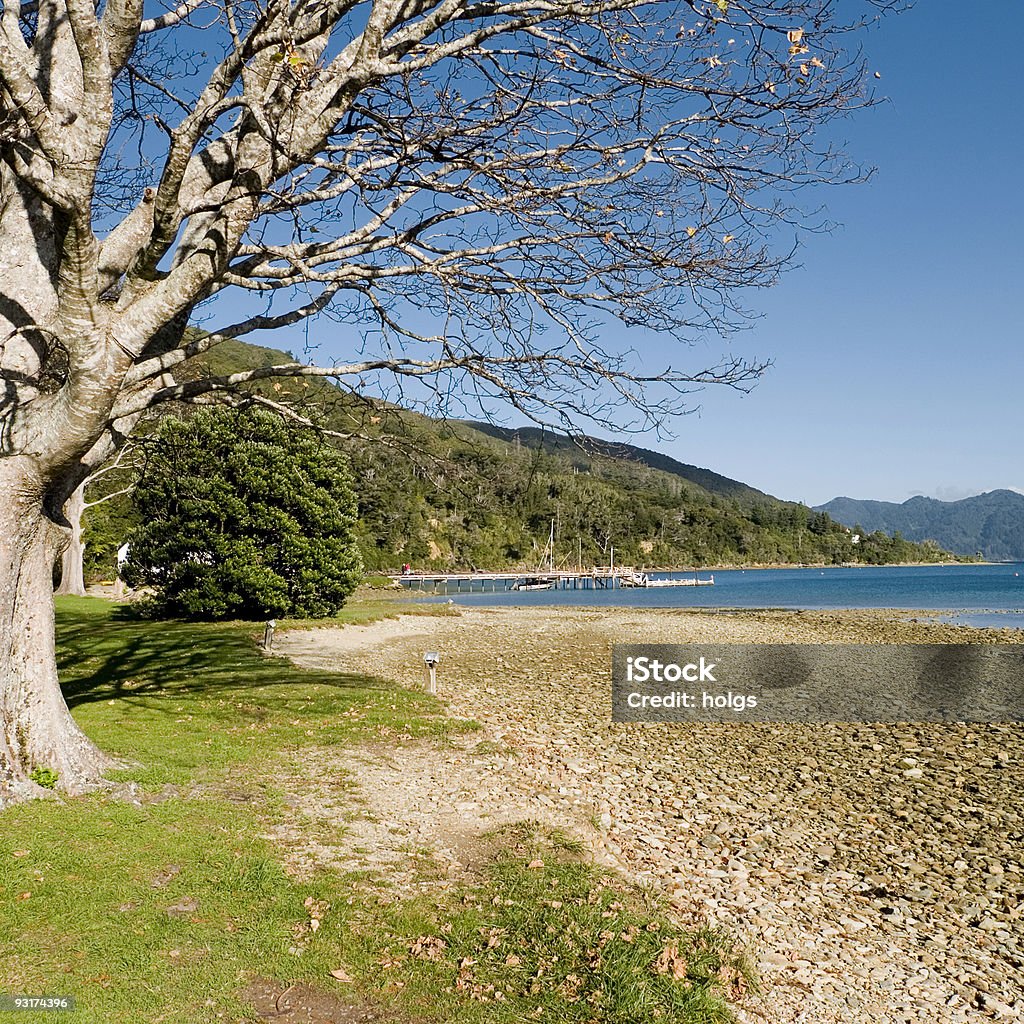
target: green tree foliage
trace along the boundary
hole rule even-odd
[[[390,570],[407,561],[422,569],[464,569],[535,568],[547,561],[546,544],[554,522],[556,564],[564,566],[607,564],[613,546],[618,564],[682,567],[730,564],[824,563],[828,564],[939,561],[950,556],[933,545],[920,545],[879,533],[854,543],[850,529],[799,504],[783,502],[729,480],[722,493],[712,493],[699,484],[632,458],[616,458],[555,441],[542,447],[494,437],[468,427],[447,427],[409,418],[405,422],[405,449],[415,451],[415,459],[367,442],[352,445],[353,467],[359,481],[359,540],[368,568]],[[725,480],[703,470],[709,483]]]
[[[158,613],[194,619],[261,618],[272,616],[326,617],[338,611],[361,577],[361,561],[353,537],[357,511],[345,457],[309,430],[299,430],[269,413],[250,409],[205,411],[186,420],[168,419],[161,425],[153,450],[133,495],[139,524],[131,535],[129,560],[121,573],[131,586],[153,588]]]

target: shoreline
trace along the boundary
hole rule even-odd
[[[1020,561],[952,560],[952,561],[884,563],[880,564],[857,562],[835,563],[721,563],[698,566],[633,566],[641,571],[663,573],[692,573],[701,572],[812,568],[816,569],[831,568],[894,568],[979,566],[1024,564]],[[449,573],[453,575],[478,572],[485,574],[491,571],[466,568],[459,569],[448,566],[440,569],[424,569],[425,573],[440,575]],[[513,567],[493,571],[507,573],[542,575],[546,569]],[[401,577],[399,570],[390,571],[376,570],[367,575],[376,575]]]
[[[810,607],[779,605],[742,606],[738,605],[695,605],[691,606],[594,603],[590,604],[460,603],[456,601],[460,594],[406,593],[409,603],[437,606],[447,598],[447,604],[458,610],[456,614],[474,610],[504,611],[569,612],[617,612],[662,613],[686,615],[729,616],[768,614],[863,616],[867,619],[946,627],[954,630],[969,631],[980,634],[979,642],[997,642],[996,634],[1005,635],[1009,642],[1017,642],[1017,638],[1024,636],[1024,624],[1016,626],[977,626],[940,621],[957,616],[1002,615],[1020,617],[1024,612],[1022,608],[955,607],[931,608],[835,607]],[[946,643],[971,642],[957,640],[958,633],[941,640],[927,641]],[[468,592],[461,594],[462,599],[472,595]],[[869,639],[847,642],[873,642]]]
[[[874,1024],[878,1021],[959,1024],[976,1019],[1016,1019],[1024,1009],[1024,925],[1024,869],[1014,834],[1022,825],[1019,794],[1024,787],[1024,725],[780,724],[633,725],[611,723],[607,677],[609,649],[613,642],[993,642],[993,631],[902,620],[905,610],[807,611],[737,610],[725,616],[702,609],[554,608],[465,608],[450,617],[378,623],[355,635],[350,627],[284,633],[280,651],[306,666],[358,667],[409,687],[423,687],[422,649],[442,651],[438,694],[454,717],[476,719],[488,741],[509,755],[493,770],[476,757],[465,765],[481,806],[524,817],[546,815],[578,831],[596,856],[662,892],[683,921],[723,925],[747,943],[764,979],[764,997],[744,1003],[739,1019],[750,1024]]]

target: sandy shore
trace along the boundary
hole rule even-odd
[[[392,792],[392,817],[404,817],[404,831],[444,844],[444,829],[464,829],[495,814],[559,820],[588,835],[598,857],[665,891],[682,917],[725,925],[745,941],[764,978],[766,992],[743,1009],[743,1020],[792,1024],[954,1022],[1024,1018],[1024,725],[629,725],[610,722],[609,653],[613,642],[968,642],[1023,640],[1019,633],[910,622],[906,612],[747,612],[719,614],[673,610],[470,609],[455,617],[401,619],[373,625],[286,633],[280,649],[301,664],[357,669],[421,687],[423,650],[441,650],[440,695],[453,714],[478,720],[494,747],[509,756],[453,756],[425,773],[420,755],[421,792],[407,780],[417,772],[400,755],[371,779],[375,795]],[[465,812],[459,820],[451,802],[462,799]]]

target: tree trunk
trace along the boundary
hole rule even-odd
[[[60,595],[84,596],[86,592],[84,580],[84,548],[82,523],[85,501],[83,484],[74,491],[64,506],[64,515],[70,527],[70,534],[61,561],[61,578],[56,593]]]
[[[58,788],[73,793],[92,788],[102,782],[102,772],[114,764],[84,735],[72,718],[60,690],[55,659],[52,567],[65,542],[65,531],[44,512],[44,487],[32,463],[24,457],[0,457],[0,678],[0,806],[39,791],[28,779],[35,768],[49,768],[58,773]]]

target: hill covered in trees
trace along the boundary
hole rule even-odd
[[[491,425],[437,420],[392,407],[373,405],[320,379],[287,379],[266,385],[265,396],[296,405],[327,428],[351,436],[340,444],[350,457],[359,505],[357,536],[366,570],[389,570],[408,562],[419,568],[454,569],[536,568],[542,562],[553,526],[555,565],[606,564],[613,550],[618,564],[683,567],[734,564],[937,561],[947,557],[935,544],[918,545],[879,531],[858,538],[826,513],[775,498],[745,484],[640,447],[587,438],[575,439],[535,428],[512,430]],[[129,497],[95,507],[86,522],[87,569],[93,576],[111,574],[113,554],[133,516]],[[219,374],[284,361],[288,354],[231,341],[215,348],[197,372]]]
[[[608,441],[587,437],[584,448],[593,454],[636,463],[669,473],[714,494],[748,504],[764,501],[777,501],[773,497],[748,485],[703,468],[683,463],[663,454],[625,443]],[[470,422],[470,426],[476,430],[494,437],[535,447],[544,447],[547,451],[577,454],[580,448],[579,442],[569,437],[534,427],[522,428],[508,428],[480,422]]]
[[[862,500],[839,497],[817,508],[852,528],[859,525],[868,530],[899,531],[910,540],[934,542],[946,549],[964,555],[980,554],[989,560],[1024,560],[1024,495],[1010,490],[1001,489],[951,502],[916,495],[902,503]]]

